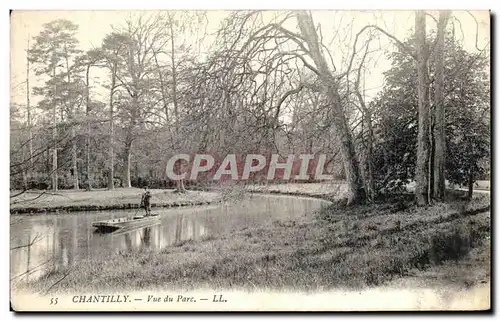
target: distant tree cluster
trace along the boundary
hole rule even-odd
[[[51,21],[29,43],[27,64],[27,104],[11,104],[11,188],[16,189],[83,189],[141,186],[146,184],[157,187],[175,186],[180,192],[185,190],[184,181],[169,182],[165,175],[166,162],[170,156],[179,153],[252,153],[271,154],[324,153],[330,155],[325,164],[329,172],[346,181],[348,204],[374,200],[378,194],[393,191],[411,181],[416,181],[416,199],[421,206],[444,197],[445,179],[456,184],[470,184],[489,173],[490,98],[489,55],[488,51],[466,52],[456,38],[450,12],[441,12],[439,17],[432,17],[436,24],[435,33],[426,35],[426,12],[415,12],[415,35],[400,41],[379,26],[368,25],[357,32],[354,43],[342,66],[336,66],[332,57],[338,54],[325,45],[324,32],[314,20],[314,13],[300,11],[286,12],[238,11],[230,13],[220,24],[208,54],[201,57],[196,47],[203,40],[207,17],[205,12],[166,11],[131,17],[105,37],[99,47],[83,52],[75,36],[79,26],[67,20]],[[388,37],[397,49],[386,53],[393,66],[385,74],[385,84],[375,99],[366,101],[362,85],[367,62],[377,49],[373,44],[378,37]],[[30,88],[29,78],[43,79],[43,85]],[[35,106],[30,105],[30,95],[41,98]],[[105,94],[97,94],[97,88],[104,88]],[[97,73],[106,75],[105,79],[94,77]]]

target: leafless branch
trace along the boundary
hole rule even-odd
[[[352,63],[353,65],[354,58],[357,52],[356,46],[359,38],[362,33],[366,30],[372,28],[379,31],[394,41],[399,48],[406,53],[410,55],[413,59],[417,59],[416,53],[414,52],[406,45],[394,36],[383,29],[375,25],[365,25],[356,35],[355,40],[353,46],[353,52],[346,72],[341,75],[340,77],[342,77],[349,74],[352,68]]]
[[[43,239],[43,235],[42,237],[41,234],[37,233],[35,237],[32,239],[30,243],[24,245],[16,246],[9,249],[12,250],[13,250],[26,247],[30,247],[31,246],[35,243]]]
[[[46,290],[45,294],[49,293],[51,289],[52,289],[65,279],[72,271],[74,267],[74,266],[75,265],[71,266],[61,278],[54,283]]]
[[[474,20],[476,25],[475,42],[475,47],[478,51],[482,51],[481,50],[480,48],[479,50],[478,43],[479,25],[477,20],[475,16],[469,11],[468,10],[466,11]]]

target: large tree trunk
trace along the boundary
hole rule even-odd
[[[109,133],[109,144],[108,149],[109,147],[108,178],[108,189],[114,189],[114,152],[113,148],[114,126],[114,118],[113,101],[113,97],[116,84],[116,77],[115,73],[116,67],[116,63],[112,72],[111,86],[110,91],[109,106],[110,104],[109,115],[110,126]]]
[[[27,51],[27,55],[26,72],[27,72],[26,79],[26,91],[27,113],[27,122],[28,130],[29,148],[30,170],[27,172],[32,172],[34,163],[33,156],[33,145],[32,124],[30,102],[30,86],[29,79],[30,75],[29,52],[29,39],[28,41],[27,48],[26,53]]]
[[[438,200],[443,200],[445,195],[445,119],[444,96],[444,45],[445,29],[450,13],[449,11],[440,11],[439,18],[435,54],[435,94],[434,141],[434,161],[433,168],[434,190],[433,197]]]
[[[58,175],[57,170],[58,166],[57,161],[58,157],[57,156],[57,123],[56,96],[57,86],[55,81],[56,81],[55,77],[56,73],[55,66],[53,69],[53,78],[54,82],[53,89],[53,100],[52,104],[53,104],[52,108],[53,108],[52,112],[53,124],[52,136],[53,140],[53,146],[52,157],[53,155],[52,164],[52,190],[57,192],[58,188]]]
[[[137,124],[139,108],[139,104],[138,93],[134,92],[132,95],[132,103],[133,109],[131,112],[130,126],[125,140],[125,160],[126,164],[125,173],[125,183],[128,188],[132,187],[131,184],[131,157],[134,138],[134,129]],[[135,84],[134,88],[139,88]],[[136,79],[135,82],[137,85],[138,81]]]
[[[22,172],[23,186],[24,190],[28,190],[28,182],[26,170],[27,164],[26,165],[25,154],[25,148],[23,147],[21,147],[22,153]]]
[[[70,99],[69,104],[70,108],[69,109],[69,119],[72,123],[71,127],[72,149],[72,167],[73,185],[73,189],[78,190],[79,188],[78,168],[77,165],[77,155],[76,136],[76,132],[75,128],[76,124],[75,113],[76,115],[75,107]],[[66,45],[64,48],[66,52],[65,60],[66,64],[66,69],[68,86],[71,82],[71,78],[70,73],[69,62]]]
[[[343,161],[343,166],[346,177],[348,188],[347,195],[348,201],[348,205],[360,202],[364,197],[363,184],[360,175],[359,164],[355,150],[350,129],[342,106],[337,83],[330,70],[319,45],[319,41],[312,18],[305,12],[300,11],[297,15],[298,24],[302,35],[304,37],[309,48],[310,55],[316,66],[319,74],[323,90],[327,96],[333,110],[334,115],[333,120],[335,127],[336,134],[340,137],[341,144],[340,149]]]
[[[73,188],[78,191],[79,187],[78,169],[77,162],[77,152],[76,139],[76,135],[74,125],[71,130],[72,136],[72,161],[73,181]]]
[[[176,192],[182,193],[185,193],[186,191],[184,181],[184,179],[181,179],[176,181],[176,187],[177,185]],[[177,172],[178,170],[179,174],[186,173],[187,170],[186,165],[186,164],[182,161],[175,163],[176,169]]]
[[[426,17],[424,11],[416,11],[415,26],[417,53],[418,91],[418,125],[417,148],[417,157],[415,175],[415,181],[416,183],[415,192],[417,204],[421,207],[429,203],[428,191],[429,193],[429,170],[428,166],[429,158],[429,122],[428,77],[428,50],[426,42]]]
[[[126,164],[125,169],[125,187],[129,187],[128,188],[132,187],[131,184],[131,158],[132,140],[130,136],[126,139],[125,145],[124,156]]]
[[[473,191],[474,178],[474,174],[472,168],[471,168],[469,172],[468,179],[468,192],[467,197],[469,200],[472,199]]]
[[[30,98],[29,71],[30,66],[29,63],[29,39],[28,41],[27,48],[26,53],[27,51],[26,70],[27,73],[26,78],[26,89],[27,117],[27,121],[29,152],[28,157],[29,155],[29,167],[27,171],[25,170],[26,166],[25,161],[25,154],[24,147],[22,151],[23,157],[23,180],[24,188],[28,190],[28,176],[30,176],[33,171],[34,164],[33,161],[33,142],[31,118]]]
[[[89,82],[90,62],[86,70],[86,117],[87,121],[86,146],[86,178],[87,182],[86,187],[87,191],[92,189],[91,179],[91,175],[90,152],[90,143],[91,123],[89,118],[90,116],[90,89]]]
[[[112,190],[113,188],[114,190],[114,160],[113,139],[114,132],[113,117],[113,111],[112,98],[109,100],[111,101],[110,108],[110,119],[109,140],[109,148],[108,153],[109,151],[108,174],[108,189]]]
[[[365,180],[366,192],[367,198],[372,202],[375,198],[375,192],[373,174],[373,133],[372,116],[370,110],[366,109],[365,112],[365,118],[368,130],[368,143],[366,154],[366,170],[367,172]]]
[[[372,114],[370,108],[366,107],[364,95],[363,96],[360,89],[361,73],[362,67],[368,53],[369,46],[367,44],[366,50],[357,73],[357,77],[355,83],[355,92],[362,110],[362,127],[366,122],[367,132],[368,132],[367,143],[365,152],[365,156],[361,165],[361,172],[363,176],[366,196],[369,201],[373,201],[375,197],[373,174],[373,162],[372,158],[373,152],[373,134]],[[362,128],[362,138],[363,142],[365,133]]]

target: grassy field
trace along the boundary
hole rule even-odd
[[[278,221],[267,227],[242,229],[219,237],[207,237],[200,242],[186,241],[158,252],[141,251],[121,253],[109,257],[81,262],[70,271],[54,271],[36,282],[24,285],[32,290],[43,292],[50,288],[52,292],[65,291],[97,291],[115,289],[125,290],[166,288],[187,290],[201,288],[221,289],[318,291],[342,288],[356,289],[380,285],[413,275],[419,271],[426,271],[458,261],[467,255],[471,249],[478,248],[489,242],[490,228],[489,197],[480,194],[468,203],[456,200],[422,208],[413,207],[407,202],[398,201],[393,203],[352,207],[333,205],[313,215],[294,220]],[[490,264],[489,254],[482,264]]]
[[[118,188],[114,190],[70,191],[59,191],[55,193],[44,191],[29,191],[11,199],[11,212],[21,211],[30,213],[30,211],[37,212],[43,210],[50,211],[57,210],[87,210],[95,208],[98,209],[107,209],[129,207],[139,207],[143,190],[138,188]],[[153,207],[158,206],[177,206],[206,203],[214,202],[220,199],[219,193],[212,192],[192,191],[185,193],[176,193],[172,190],[167,190],[153,189],[151,202]],[[15,190],[10,195],[16,195]]]

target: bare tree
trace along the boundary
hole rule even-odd
[[[57,87],[61,85],[63,79],[58,79],[58,67],[66,61],[67,77],[70,77],[68,57],[77,51],[76,46],[78,42],[74,35],[79,26],[67,20],[56,20],[44,25],[44,28],[36,38],[31,51],[30,59],[41,67],[34,72],[38,75],[44,74],[49,76],[50,80],[46,84],[46,88],[40,89],[51,102],[52,108],[52,132],[53,146],[52,151],[53,155],[52,166],[52,189],[55,191],[58,187],[58,159],[57,154],[58,150],[57,141],[57,113],[58,101],[62,102],[65,100],[60,97],[62,91]],[[63,113],[61,108],[61,114]],[[77,173],[72,174],[77,175]]]
[[[149,17],[142,15],[135,19],[128,19],[120,33],[127,38],[123,59],[124,63],[124,68],[117,75],[117,80],[130,96],[130,102],[128,112],[128,123],[124,140],[124,160],[126,164],[124,170],[126,187],[131,187],[131,161],[133,144],[137,137],[137,130],[143,123],[145,110],[152,107],[144,102],[149,98],[145,97],[150,93],[149,78],[154,72],[155,68],[153,62],[156,51],[165,44],[164,40],[165,36],[161,15],[156,15]]]
[[[335,129],[340,138],[341,144],[340,148],[342,156],[346,178],[348,185],[348,204],[353,204],[359,202],[365,197],[359,168],[359,164],[353,142],[352,135],[345,116],[345,112],[341,104],[341,100],[337,81],[333,76],[323,55],[320,47],[320,43],[312,17],[307,12],[299,12],[297,15],[298,24],[303,37],[309,48],[308,52],[317,67],[318,74],[321,80],[321,86],[331,105],[332,110],[334,114],[333,119],[335,125]]]
[[[433,194],[433,198],[440,200],[444,199],[445,193],[445,153],[446,149],[445,124],[444,91],[444,42],[446,25],[450,15],[450,11],[440,11],[438,24],[436,44],[435,47],[435,77],[434,120],[433,134],[435,147],[434,148],[433,181],[434,179]]]
[[[30,103],[30,84],[29,80],[30,76],[30,55],[29,40],[28,38],[26,53],[27,53],[26,66],[26,98],[27,120],[28,133],[29,145],[29,156],[31,167],[33,166],[33,148],[32,115]]]
[[[108,180],[108,189],[114,189],[114,117],[115,119],[114,106],[115,103],[114,98],[118,87],[119,87],[117,78],[120,66],[122,63],[122,57],[128,38],[122,34],[116,32],[109,35],[107,35],[103,41],[102,48],[103,52],[102,54],[106,67],[110,73],[109,98],[109,126],[108,157],[108,168],[107,172]]]
[[[374,135],[372,110],[367,105],[360,89],[361,75],[362,69],[363,71],[365,61],[369,52],[369,46],[371,39],[366,44],[366,48],[358,69],[357,72],[354,87],[355,94],[360,106],[361,116],[361,123],[366,124],[367,130],[367,140],[365,148],[365,154],[362,162],[361,171],[364,175],[364,180],[366,195],[369,201],[373,201],[375,197],[375,191],[373,173],[373,158],[372,160],[373,153]],[[363,130],[361,132],[363,143],[365,139],[365,134]]]

